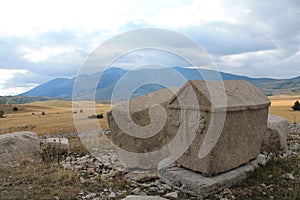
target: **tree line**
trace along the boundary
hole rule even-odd
[[[34,102],[39,101],[45,101],[50,99],[51,98],[43,97],[36,97],[20,96],[0,96],[0,104],[21,104]]]

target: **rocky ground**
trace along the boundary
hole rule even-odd
[[[99,199],[124,199],[131,200],[135,199],[139,200],[146,199],[200,199],[202,198],[179,192],[186,189],[186,185],[179,185],[172,187],[163,182],[155,171],[133,171],[129,172],[125,171],[118,159],[117,155],[114,150],[109,150],[101,153],[90,155],[80,142],[77,134],[64,134],[57,137],[67,137],[70,142],[70,154],[58,159],[56,158],[40,164],[23,163],[19,166],[12,168],[0,167],[0,199],[82,199],[86,200]],[[220,199],[224,200],[239,199],[300,199],[300,124],[289,124],[288,147],[288,151],[281,155],[266,154],[270,159],[266,165],[258,168],[249,174],[248,178],[230,188],[226,188],[216,193],[206,197],[206,199]],[[48,136],[44,136],[39,139],[42,141]]]
[[[180,188],[172,188],[160,180],[158,174],[153,171],[142,172],[136,171],[130,172],[126,172],[118,160],[116,153],[112,150],[105,152],[96,156],[92,156],[88,154],[79,156],[74,154],[66,157],[60,161],[60,165],[66,170],[72,170],[78,175],[81,184],[85,184],[94,183],[98,181],[117,182],[124,184],[124,187],[105,187],[96,192],[92,192],[80,191],[78,195],[82,199],[120,199],[120,197],[130,199],[129,195],[138,195],[141,199],[141,196],[158,196],[169,199],[201,199],[198,197],[192,196],[180,192]],[[271,159],[270,163],[253,172],[246,181],[231,188],[227,188],[220,192],[207,197],[207,199],[254,199],[277,199],[282,190],[287,199],[300,198],[299,170],[297,171],[300,165],[299,159],[300,143],[300,124],[289,124],[288,147],[288,151],[282,155],[276,156],[269,152],[268,155]],[[62,135],[65,137],[76,137],[76,135]],[[185,187],[184,185],[179,187]]]

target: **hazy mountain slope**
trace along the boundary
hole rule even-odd
[[[259,88],[267,95],[272,96],[270,95],[287,94],[300,94],[300,76],[295,78],[289,79],[253,79],[249,82],[251,82]]]
[[[75,78],[70,79],[64,78],[59,78],[52,80],[41,85],[26,92],[21,95],[24,96],[36,96],[34,97],[41,96],[45,96],[55,98],[69,98],[72,93],[73,89],[74,82]]]
[[[159,69],[149,69],[131,70],[131,71],[118,68],[111,68],[103,73],[98,73],[91,75],[83,75],[79,78],[86,80],[87,86],[91,83],[97,84],[97,87],[95,95],[97,100],[110,100],[115,88],[119,89],[114,94],[114,99],[121,99],[138,96],[163,88],[165,85],[179,87],[187,80],[203,80],[204,78],[207,80],[218,80],[221,75],[223,80],[245,80],[252,83],[258,87],[267,95],[300,93],[300,76],[292,79],[279,79],[257,78],[252,78],[244,76],[240,76],[232,74],[201,69],[201,70],[187,68],[175,67],[171,69],[167,68]],[[37,97],[41,96],[45,96],[53,98],[64,98],[71,99],[72,95],[75,78],[70,79],[62,78],[56,78],[22,94],[22,96],[33,96]],[[145,83],[149,80],[148,84],[142,85],[135,85],[135,83]],[[155,83],[154,85],[152,80],[157,83],[161,83],[161,85]],[[84,98],[84,86],[82,93]],[[132,95],[131,91],[136,91]]]

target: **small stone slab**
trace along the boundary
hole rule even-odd
[[[212,177],[206,177],[201,174],[185,168],[179,167],[174,167],[164,168],[158,171],[162,180],[166,182],[170,186],[174,187],[178,186],[178,189],[185,193],[189,193],[189,194],[197,196],[204,197],[208,196],[209,194],[213,194],[226,188],[230,187],[240,181],[246,178],[248,173],[252,171],[258,167],[258,166],[263,165],[267,162],[267,158],[264,154],[259,154],[256,158],[248,163],[237,168],[220,174]],[[179,187],[185,185],[184,189]]]
[[[59,155],[68,154],[69,148],[69,140],[66,138],[47,138],[46,141],[46,151],[51,155]]]
[[[168,199],[157,196],[144,196],[134,195],[130,195],[125,198],[121,200],[166,200]]]
[[[125,178],[133,181],[139,182],[143,182],[150,181],[156,179],[160,178],[159,177],[158,173],[155,171],[131,171],[133,172],[129,172],[126,176],[125,174]]]
[[[263,140],[262,147],[261,151],[265,151],[270,152],[277,154],[281,154],[287,151],[287,143],[288,127],[288,123],[287,119],[277,116],[273,115],[269,115],[268,118],[268,127]]]

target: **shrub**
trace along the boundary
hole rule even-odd
[[[94,115],[96,114],[88,116],[89,119],[97,119],[95,118],[99,119],[103,119],[104,117],[103,113],[99,113],[101,114]]]
[[[45,113],[46,112],[42,111],[41,115],[45,115]]]
[[[1,119],[4,115],[4,111],[2,110],[0,110],[0,117]]]
[[[297,100],[294,105],[293,107],[292,105],[292,109],[296,111],[299,111],[300,109],[300,104],[298,100]]]
[[[13,107],[13,111],[16,112],[19,110],[17,107]]]

